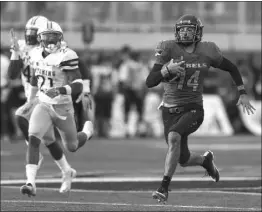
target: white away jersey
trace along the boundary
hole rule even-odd
[[[30,97],[29,96],[30,88],[30,81],[33,74],[32,66],[31,68],[29,63],[30,57],[30,55],[32,51],[35,47],[36,46],[31,46],[26,44],[25,40],[18,40],[19,48],[19,55],[23,62],[23,66],[21,74],[22,84],[23,84],[26,98]]]
[[[51,104],[64,104],[72,102],[71,95],[59,95],[54,98],[51,98],[45,94],[45,91],[53,87],[60,87],[68,84],[64,70],[73,70],[78,68],[78,57],[76,53],[71,49],[66,47],[60,48],[57,52],[50,54],[44,58],[42,55],[43,51],[44,50],[40,47],[34,49],[32,53],[31,61],[38,84],[39,92],[38,91],[39,100]]]

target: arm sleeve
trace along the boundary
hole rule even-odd
[[[158,85],[163,79],[163,77],[161,71],[162,68],[164,64],[165,64],[171,60],[171,54],[169,46],[169,43],[164,41],[161,41],[157,46],[155,50],[155,56],[156,58],[155,63],[146,80],[146,84],[148,88],[151,88]]]
[[[18,59],[20,60],[10,60],[10,63],[8,69],[8,79],[9,77],[12,81],[13,80],[19,77],[19,76],[21,72],[22,67],[23,69],[23,63],[22,59]]]
[[[79,69],[79,59],[77,55],[74,51],[70,49],[66,49],[62,60],[60,64],[60,68],[64,71],[70,70]]]
[[[163,66],[164,65],[158,64],[154,64],[153,68],[152,69],[147,77],[146,82],[147,87],[150,88],[151,88],[158,85],[163,79],[162,72],[161,74],[161,70]]]
[[[215,68],[219,68],[218,67],[221,63],[223,59],[223,56],[221,51],[217,45],[213,42],[208,42],[208,46],[209,46],[207,53],[208,51],[208,57],[210,57],[211,61],[211,66]]]
[[[240,73],[236,65],[234,65],[231,61],[224,57],[223,57],[221,62],[219,66],[216,68],[218,68],[222,70],[229,72],[233,80],[237,86],[241,86],[243,85],[243,81]]]
[[[73,98],[73,99],[81,93],[82,93],[83,87],[82,79],[81,78],[81,74],[79,70],[80,69],[74,69],[72,70],[65,70],[66,75],[68,84],[68,85],[62,87],[59,87],[59,90],[61,94],[67,94],[66,86],[70,85],[69,86],[71,87],[71,94]]]

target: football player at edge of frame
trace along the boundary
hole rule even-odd
[[[41,27],[46,25],[48,21],[47,17],[39,16],[34,16],[28,20],[25,27],[25,40],[18,40],[12,28],[10,32],[11,34],[11,52],[10,65],[8,71],[8,75],[11,80],[15,79],[19,77],[21,72],[21,79],[24,87],[25,95],[27,100],[26,103],[17,109],[16,114],[18,125],[22,132],[28,146],[28,135],[29,121],[34,108],[38,103],[38,99],[36,95],[38,89],[31,86],[30,82],[33,75],[33,71],[30,63],[29,63],[31,51],[40,45],[37,39],[37,30]],[[61,193],[65,192],[69,190],[71,186],[71,178],[67,176],[71,174],[70,166],[67,161],[62,149],[58,142],[54,142],[56,138],[52,138],[48,137],[43,137],[43,140],[53,140],[49,142],[44,142],[55,162],[60,169],[62,173],[63,178],[61,187],[60,191]],[[37,169],[40,169],[41,165],[43,161],[43,157],[41,153],[39,153],[39,159]]]
[[[151,195],[160,202],[165,203],[168,198],[168,191],[169,185],[176,169],[178,161],[182,167],[195,166],[202,166],[215,182],[218,182],[220,177],[219,172],[214,162],[214,154],[210,150],[201,155],[194,153],[188,149],[188,136],[199,128],[202,123],[204,118],[203,99],[202,100],[204,80],[210,66],[229,72],[236,85],[240,95],[237,105],[242,105],[243,111],[249,114],[254,112],[255,108],[251,105],[247,94],[245,90],[239,70],[233,63],[223,56],[220,50],[214,42],[207,42],[201,41],[203,34],[203,25],[199,19],[192,15],[183,15],[176,23],[174,27],[175,39],[163,41],[158,44],[155,55],[156,59],[155,63],[146,80],[146,84],[148,88],[152,88],[162,82],[164,89],[163,100],[159,107],[162,111],[165,138],[168,148],[166,156],[163,180],[159,188]]]
[[[39,102],[34,109],[30,118],[29,127],[29,138],[28,153],[26,169],[27,183],[21,187],[21,193],[31,196],[36,195],[36,189],[35,180],[37,173],[37,167],[40,143],[43,137],[49,137],[54,139],[44,140],[45,144],[54,142],[55,137],[54,132],[54,126],[58,131],[65,147],[69,152],[74,152],[83,146],[90,137],[88,129],[88,124],[84,124],[83,130],[77,133],[76,124],[74,117],[74,109],[72,100],[81,94],[83,88],[81,76],[78,65],[79,58],[75,52],[66,46],[62,45],[63,37],[63,32],[58,23],[49,20],[46,25],[40,28],[37,33],[40,46],[33,49],[30,56],[30,63],[34,70],[31,82],[32,88],[38,87],[38,96]],[[65,163],[66,175],[62,177],[68,182],[66,188],[61,185],[60,192],[70,191],[72,179],[76,176],[76,171]]]

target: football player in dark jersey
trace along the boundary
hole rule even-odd
[[[202,166],[215,182],[219,182],[219,172],[214,163],[214,155],[211,151],[207,151],[202,155],[198,155],[192,152],[188,148],[188,136],[199,128],[202,123],[204,118],[203,99],[202,99],[204,80],[209,70],[210,66],[229,72],[236,85],[240,95],[237,105],[242,105],[244,111],[250,114],[256,109],[250,104],[249,99],[245,90],[241,76],[237,67],[231,62],[223,56],[217,45],[213,42],[205,42],[201,41],[203,33],[203,26],[200,20],[196,17],[192,15],[183,15],[177,22],[174,27],[175,39],[160,42],[155,53],[156,59],[155,63],[151,71],[146,80],[146,83],[149,88],[156,86],[162,81],[164,89],[163,100],[161,105],[165,137],[168,147],[165,163],[164,175],[161,185],[157,191],[153,192],[153,198],[161,202],[165,202],[168,198],[168,188],[172,177],[176,169],[178,161],[182,167],[193,166]]]

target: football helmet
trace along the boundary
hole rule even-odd
[[[57,51],[61,46],[61,44],[63,40],[63,32],[59,24],[55,22],[51,21],[48,21],[46,25],[38,30],[38,39],[42,47],[49,53],[53,53]]]
[[[199,18],[198,18],[193,15],[185,15],[181,17],[180,17],[176,23],[174,27],[175,37],[176,42],[184,45],[187,46],[197,42],[201,41],[203,33],[203,25]]]
[[[37,36],[37,32],[39,28],[46,25],[48,21],[48,19],[46,17],[42,16],[34,16],[28,20],[25,27],[25,41],[27,45],[34,45],[38,44]]]

